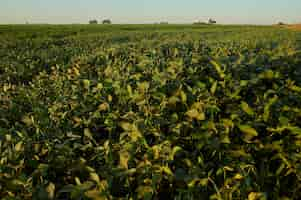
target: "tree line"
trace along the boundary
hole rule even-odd
[[[215,24],[218,22],[215,20],[210,18],[208,21],[209,22],[200,22],[200,21],[192,23],[197,25],[204,24]],[[102,24],[112,24],[112,21],[109,19],[104,19],[102,22]],[[89,24],[98,24],[99,22],[95,19],[91,20],[90,19]],[[161,22],[159,23],[155,23],[158,24],[168,24],[168,22]]]
[[[104,19],[102,22],[102,24],[112,24],[112,21],[109,19]],[[94,19],[92,20],[91,21],[90,19],[89,24],[98,24],[98,21]]]

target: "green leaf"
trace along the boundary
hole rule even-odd
[[[191,188],[192,188],[196,186],[200,186],[204,187],[208,185],[208,178],[204,178],[200,179],[194,179],[190,182],[188,183],[188,187]]]
[[[101,113],[103,111],[107,111],[109,109],[110,105],[109,104],[105,102],[106,103],[103,103],[98,106],[98,109]]]
[[[217,89],[217,85],[218,83],[216,80],[212,85],[210,90],[211,94],[213,94],[214,95]]]
[[[244,140],[244,141],[249,142],[255,137],[259,135],[258,134],[256,130],[250,126],[248,125],[240,125],[238,126],[240,130],[244,135],[243,134]]]
[[[172,105],[176,105],[177,102],[180,102],[180,99],[178,97],[174,96],[170,97],[168,100],[168,104]]]
[[[26,115],[24,116],[23,117],[21,121],[28,126],[30,126],[34,124],[34,120],[33,116]]]
[[[128,162],[130,158],[130,156],[129,152],[125,151],[127,150],[123,150],[119,152],[119,166],[124,169],[128,169]]]
[[[275,76],[275,75],[274,71],[270,70],[265,71],[262,75],[261,73],[261,78],[268,79],[268,80],[272,80]]]
[[[247,86],[248,85],[248,81],[246,80],[241,80],[240,82],[240,86],[243,87]]]
[[[97,173],[93,172],[91,173],[90,174],[90,179],[94,181],[98,184],[100,183],[100,179]]]
[[[50,182],[47,187],[46,190],[48,194],[48,198],[50,199],[54,199],[55,193],[55,185],[51,182]]]
[[[92,134],[88,128],[85,128],[84,131],[84,136],[90,139],[94,139],[93,138]]]
[[[163,172],[171,176],[173,176],[173,172],[171,170],[168,166],[162,166],[161,168],[162,172]]]
[[[250,194],[249,192],[248,199],[249,200],[266,200],[265,194],[260,192],[251,192]]]
[[[85,196],[92,200],[105,200],[109,199],[98,190],[94,189],[93,190],[89,190],[85,192]]]
[[[180,94],[182,102],[185,103],[186,103],[187,100],[187,96],[184,91],[181,90]]]
[[[174,147],[173,147],[171,156],[171,160],[174,160],[174,155],[175,157],[176,153],[183,150],[181,147],[177,146],[176,146]]]
[[[90,81],[86,79],[84,80],[83,81],[83,85],[85,89],[89,89],[90,87]]]
[[[278,97],[276,96],[272,97],[274,98],[269,99],[268,103],[265,105],[264,110],[263,116],[264,122],[268,122],[270,114],[270,108],[278,99]]]
[[[301,93],[301,87],[299,87],[295,85],[294,85],[290,87],[291,90],[295,92]]]
[[[9,142],[12,140],[12,136],[8,134],[6,134],[5,137],[6,141]]]
[[[131,131],[133,126],[131,126],[133,125],[127,122],[121,122],[120,125],[124,131]]]
[[[231,144],[230,138],[228,136],[224,136],[221,140],[221,143],[226,144]]]
[[[299,127],[293,126],[291,126],[286,129],[290,130],[293,134],[297,135],[300,135],[301,137],[301,128]]]
[[[144,93],[149,89],[150,85],[149,83],[145,81],[145,82],[138,83],[138,88],[139,92]]]
[[[199,121],[202,121],[206,119],[205,117],[205,113],[201,112],[201,113],[196,109],[192,109],[188,111],[187,110],[186,115],[191,119],[195,119]]]
[[[152,198],[153,191],[152,187],[148,186],[139,186],[136,190],[138,198],[138,199],[151,200]]]
[[[280,125],[285,126],[287,126],[289,123],[289,119],[287,117],[281,116],[278,118]]]
[[[15,151],[20,152],[21,151],[23,146],[23,142],[21,141],[19,142],[15,145]]]
[[[253,116],[254,114],[254,112],[251,108],[246,102],[242,101],[241,103],[241,107],[243,111],[247,113],[248,115]]]
[[[244,178],[245,177],[240,174],[238,173],[234,175],[236,176],[232,177],[237,180],[240,180]]]
[[[214,66],[220,77],[221,78],[223,79],[225,76],[224,71],[222,69],[220,64],[219,64],[215,61],[211,60],[210,63]]]
[[[127,135],[131,137],[132,141],[137,141],[137,139],[142,137],[141,133],[138,128],[135,124],[133,124],[126,122],[121,122],[120,125],[125,132],[126,134]]]
[[[130,97],[131,97],[133,93],[131,85],[127,85],[127,92],[128,92]]]

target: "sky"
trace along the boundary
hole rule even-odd
[[[197,21],[206,21],[210,18],[216,19],[218,23],[225,24],[273,24],[278,22],[293,23],[301,23],[301,0],[0,0],[0,24],[12,24],[37,23],[63,24],[78,23],[86,23],[92,19],[96,19],[100,21],[107,18],[111,19],[113,23],[128,23],[132,24],[143,23],[152,23],[164,21],[171,23],[191,23]]]

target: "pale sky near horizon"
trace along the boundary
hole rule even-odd
[[[219,23],[228,24],[272,24],[281,21],[288,23],[301,23],[301,0],[0,0],[0,24],[22,24],[26,22],[33,23],[51,23],[58,24],[81,23],[86,23],[91,19],[96,19],[101,20],[105,18],[110,18],[115,23],[151,23],[163,21],[167,21],[171,23],[191,23],[197,21],[205,21],[209,18],[215,18]]]

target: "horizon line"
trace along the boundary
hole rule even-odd
[[[210,24],[206,22],[201,21],[197,21],[189,23],[188,22],[184,23],[180,23],[164,21],[160,21],[162,22],[156,22],[150,23],[152,22],[140,23],[118,23],[104,24],[100,22],[97,24],[89,24],[88,22],[84,23],[42,23],[44,22],[38,23],[40,22],[35,23],[31,23],[27,22],[23,23],[0,23],[0,25],[93,25],[104,25],[108,26],[113,25],[212,25],[250,25],[263,26],[276,25],[280,22],[276,23],[269,23],[265,24],[259,23],[222,23]],[[301,24],[301,23],[286,23],[283,25],[292,25]],[[202,24],[194,24],[196,23],[204,23]]]

